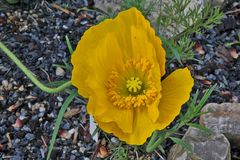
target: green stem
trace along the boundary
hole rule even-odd
[[[146,151],[149,153],[153,152],[163,141],[165,138],[165,133],[162,133],[158,139],[158,140],[153,143],[150,144],[150,143],[147,145]],[[152,140],[151,138],[150,142],[151,140]]]
[[[56,88],[50,88],[41,83],[31,72],[11,51],[1,42],[0,43],[0,49],[15,63],[29,79],[40,89],[45,92],[50,93],[57,93],[64,90],[65,89],[71,86],[71,82],[69,81]]]
[[[147,148],[150,146],[152,146],[152,145],[155,141],[158,135],[158,132],[156,131],[154,131],[153,135],[152,135],[150,140],[147,146]],[[148,150],[148,149],[147,149],[147,150]]]
[[[155,141],[156,137],[157,136],[153,134],[153,135],[150,140],[150,141],[147,146],[146,151],[149,153],[153,152],[165,139],[169,137],[173,134],[183,126],[184,126],[185,123],[181,123],[177,125],[176,125],[171,129],[165,132],[161,132],[160,136],[157,141]],[[155,130],[154,134],[156,132]]]

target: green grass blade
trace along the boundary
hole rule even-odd
[[[69,39],[67,35],[66,34],[65,38],[69,52],[71,55],[73,53],[73,49]]]
[[[166,155],[166,153],[163,147],[161,146],[163,145],[159,145],[158,148],[162,154]]]
[[[74,98],[75,97],[77,96],[77,92],[76,91],[72,91],[70,95],[67,98],[63,104],[61,108],[57,117],[57,121],[56,119],[54,130],[50,141],[50,145],[48,151],[47,160],[50,160],[51,153],[53,149],[54,145],[57,135],[62,119],[67,108],[70,104]]]
[[[198,129],[204,132],[205,133],[211,134],[213,132],[211,130],[202,125],[194,123],[187,123],[187,125]]]
[[[164,48],[165,46],[166,51],[168,47],[171,51],[171,52],[180,64],[182,65],[181,56],[180,58],[180,53],[178,51],[171,42],[172,41],[169,41],[165,38],[163,36],[159,35],[160,39],[161,38]],[[167,51],[166,53],[168,53]]]
[[[196,104],[199,93],[199,90],[197,90],[191,102],[190,106],[195,106]]]
[[[67,71],[71,72],[72,70],[72,68],[70,64],[68,64],[64,59],[63,62]]]
[[[216,83],[215,85],[205,92],[205,93],[198,104],[195,108],[195,113],[199,113],[201,109],[208,99],[209,97],[212,93],[216,87]]]
[[[66,69],[67,68],[66,65],[56,64],[52,64],[52,67],[58,67]]]
[[[177,138],[173,137],[169,137],[173,142],[181,146],[182,147],[187,151],[191,153],[193,153],[193,151],[191,145],[184,141],[184,140]]]

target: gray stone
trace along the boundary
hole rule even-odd
[[[202,112],[209,112],[209,113],[201,115],[200,120],[200,124],[201,124],[206,127],[217,133],[221,133],[225,135],[233,146],[237,146],[240,147],[240,103],[224,103],[220,104],[214,103],[209,103],[203,107]]]
[[[215,133],[211,134],[208,134],[203,132],[198,129],[191,127],[190,127],[184,136],[183,139],[184,140],[192,147],[193,153],[190,153],[185,150],[179,145],[174,145],[171,149],[168,158],[168,160],[231,160],[230,147],[230,145],[226,137],[222,134]]]
[[[65,71],[60,67],[57,67],[56,70],[56,75],[59,76],[64,76],[65,75]]]

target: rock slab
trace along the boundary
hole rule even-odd
[[[190,153],[185,150],[179,145],[174,145],[171,149],[169,153],[168,160],[231,160],[230,147],[229,141],[227,139],[223,134],[214,133],[212,134],[208,134],[203,132],[198,129],[191,127],[190,127],[184,136],[183,139],[184,140],[192,147],[193,153]]]
[[[209,112],[209,113],[201,115],[200,120],[200,124],[208,128],[217,133],[221,133],[225,135],[233,146],[235,146],[240,147],[240,103],[224,103],[220,104],[214,103],[209,103],[203,107],[202,112]]]

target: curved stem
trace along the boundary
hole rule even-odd
[[[71,86],[71,82],[69,81],[60,86],[56,88],[50,88],[41,83],[31,72],[11,51],[1,42],[0,43],[0,49],[15,63],[22,71],[38,88],[45,92],[50,93],[57,93],[64,90],[65,89]]]

